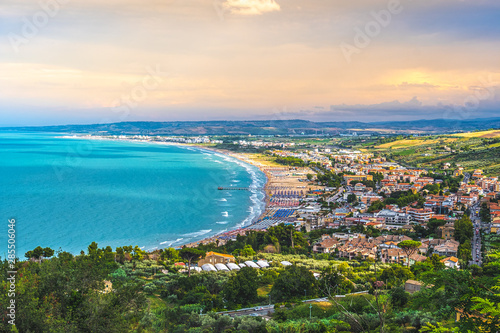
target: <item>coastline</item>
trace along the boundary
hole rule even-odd
[[[160,145],[176,146],[183,148],[190,148],[217,154],[237,160],[245,165],[257,168],[264,175],[265,179],[263,187],[258,189],[264,194],[264,198],[260,200],[262,204],[262,211],[256,216],[251,219],[250,223],[246,224],[243,224],[248,217],[244,219],[228,230],[218,232],[209,236],[187,243],[176,244],[174,248],[187,247],[192,247],[203,244],[214,242],[225,235],[233,234],[242,232],[242,233],[246,232],[246,228],[261,220],[265,215],[269,205],[269,176],[263,166],[232,152],[220,149],[193,144],[180,143],[176,142],[163,142],[126,138],[110,138],[102,136],[88,135],[82,133],[81,135],[77,134],[58,136],[56,138],[74,139],[98,141],[111,141],[122,142],[145,143]],[[250,172],[247,170],[253,183],[254,179]],[[238,163],[234,161],[232,163]],[[255,206],[250,206],[251,208]]]
[[[218,233],[214,235],[206,237],[197,241],[183,244],[176,246],[179,247],[195,247],[201,244],[205,244],[214,243],[222,237],[228,235],[232,235],[246,233],[246,229],[250,226],[254,225],[264,217],[269,207],[269,197],[270,199],[269,190],[269,186],[270,182],[268,173],[262,166],[248,159],[245,159],[241,156],[230,151],[214,148],[196,145],[178,144],[187,147],[193,147],[201,150],[205,150],[223,155],[229,157],[236,159],[246,164],[253,166],[257,168],[264,174],[265,178],[265,182],[264,186],[262,190],[264,194],[264,207],[260,215],[253,219],[250,224],[246,225],[230,230]]]

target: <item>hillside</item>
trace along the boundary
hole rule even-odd
[[[82,125],[72,125],[29,127],[20,127],[0,128],[2,130],[40,132],[98,133],[115,134],[127,134],[172,135],[311,135],[335,135],[355,131],[361,133],[397,134],[405,133],[424,134],[453,133],[465,131],[484,130],[492,128],[500,128],[500,118],[490,118],[488,119],[474,119],[461,121],[439,119],[402,122],[377,122],[373,123],[355,122],[315,122],[304,120],[274,120],[252,121],[191,121],[169,122],[128,122]]]
[[[485,174],[495,176],[500,175],[500,130],[491,130],[489,131],[480,131],[447,135],[438,135],[422,137],[405,137],[397,138],[393,141],[387,140],[380,140],[372,142],[368,145],[364,144],[362,148],[375,153],[381,153],[396,161],[405,165],[433,169],[442,169],[446,163],[454,164],[458,164],[464,167],[466,171],[471,171],[475,169],[482,169]]]

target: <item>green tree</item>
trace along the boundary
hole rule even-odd
[[[43,248],[40,245],[33,250],[25,253],[25,257],[28,259],[34,258],[35,259],[45,258],[49,258],[53,256],[54,254],[54,250],[49,247]]]
[[[175,249],[170,247],[165,249],[161,252],[161,258],[164,259],[168,260],[171,262],[175,262],[180,259],[179,255],[179,251],[178,251]]]
[[[391,304],[396,307],[401,309],[402,308],[408,303],[409,298],[409,294],[401,287],[396,287],[398,288],[392,288],[389,293],[390,297]]]
[[[250,257],[255,256],[256,252],[253,249],[251,245],[245,245],[245,247],[240,251],[240,255],[244,257]]]
[[[243,267],[236,275],[230,278],[228,282],[224,286],[224,288],[222,292],[225,299],[232,304],[239,304],[246,305],[251,304],[257,300],[258,278],[258,272],[256,269],[248,267]]]
[[[357,196],[354,194],[352,193],[348,195],[347,200],[348,203],[352,203],[356,201],[357,200]]]
[[[402,249],[405,253],[407,256],[407,264],[409,268],[410,266],[410,256],[417,252],[421,244],[420,242],[411,240],[406,240],[399,243],[398,242],[398,247]]]
[[[461,243],[463,243],[468,240],[471,240],[473,236],[473,224],[469,217],[470,216],[465,215],[460,219],[455,221],[454,225],[455,231],[454,235],[455,239]]]
[[[286,268],[279,276],[276,280],[271,290],[272,299],[278,301],[288,301],[295,298],[301,297],[306,294],[311,297],[315,296],[317,292],[316,284],[316,280],[311,272],[306,267],[293,265]]]
[[[182,259],[187,260],[188,264],[188,275],[190,278],[190,274],[191,264],[197,262],[201,259],[205,257],[205,253],[204,251],[193,248],[185,247],[179,251],[179,254]]]

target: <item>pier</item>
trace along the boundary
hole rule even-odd
[[[276,190],[290,190],[290,188],[288,187],[280,186],[260,187],[226,187],[220,186],[219,188],[218,186],[218,190],[263,190],[267,190],[271,191]]]
[[[243,187],[218,187],[218,190],[239,190],[237,191],[245,190],[249,191],[250,190],[262,190],[265,188],[261,188]]]

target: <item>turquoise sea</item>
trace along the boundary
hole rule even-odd
[[[249,224],[258,217],[264,208],[264,193],[260,191],[218,191],[217,186],[232,187],[262,187],[265,183],[265,175],[255,167],[230,157],[196,148],[140,142],[97,140],[90,140],[83,138],[65,138],[60,134],[32,134],[0,132],[0,215],[4,226],[0,238],[0,256],[4,258],[7,251],[7,224],[9,217],[16,220],[16,255],[23,259],[25,252],[39,246],[78,253],[95,240],[101,246],[138,245],[146,250],[176,246]]]

